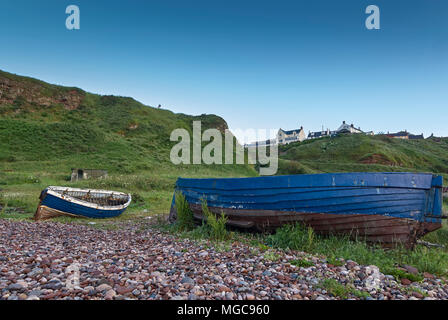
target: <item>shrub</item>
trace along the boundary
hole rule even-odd
[[[140,194],[135,192],[136,193],[132,193],[132,200],[131,207],[133,208],[140,207],[145,205],[145,200]]]
[[[206,200],[202,200],[202,210],[205,217],[207,226],[209,227],[210,237],[215,240],[224,240],[229,238],[229,234],[226,228],[227,218],[222,211],[220,217],[218,217],[213,213],[208,208]]]
[[[191,230],[194,226],[194,221],[193,212],[192,212],[188,203],[186,200],[185,196],[180,192],[176,192],[175,195],[175,206],[177,213],[177,224],[180,229],[185,230]]]

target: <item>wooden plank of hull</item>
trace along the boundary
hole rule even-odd
[[[311,227],[317,233],[326,235],[335,234],[347,234],[354,238],[355,237],[362,238],[370,242],[378,242],[387,247],[400,243],[408,247],[414,246],[417,238],[442,227],[440,223],[421,223],[415,220],[382,215],[350,214],[330,214],[310,213],[288,212],[269,210],[254,211],[250,210],[241,210],[209,207],[210,211],[220,215],[222,211],[228,218],[228,224],[234,226],[244,228],[255,228],[261,231],[271,231],[285,224],[298,222]],[[192,210],[196,219],[200,221],[204,219],[201,206],[196,204],[189,204]],[[175,208],[173,208],[170,217],[170,221],[174,220],[176,215]]]
[[[77,215],[69,214],[71,213],[63,212],[52,208],[46,207],[48,206],[39,205],[35,213],[34,217],[34,221],[45,220],[61,216],[67,216],[78,217]]]

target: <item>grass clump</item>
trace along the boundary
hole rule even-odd
[[[290,264],[294,265],[298,267],[308,268],[314,266],[314,263],[308,260],[304,259],[295,259],[290,261]]]
[[[313,249],[315,236],[313,229],[309,227],[308,228],[302,225],[298,224],[294,225],[290,224],[282,227],[278,229],[274,235],[268,236],[267,241],[271,246],[287,249],[297,250],[304,251],[310,251]]]
[[[282,257],[279,254],[274,251],[269,251],[265,253],[264,256],[265,259],[271,261],[277,261]]]
[[[327,260],[327,263],[334,266],[339,267],[344,265],[344,262],[339,259],[333,255],[329,255],[331,256],[328,256],[326,260]]]
[[[419,282],[423,280],[425,278],[420,274],[412,274],[400,269],[396,268],[385,268],[383,271],[388,274],[391,275],[393,275],[397,281],[401,280],[402,279],[407,279],[413,282]]]
[[[337,280],[333,279],[323,279],[325,280],[321,281],[318,287],[324,289],[333,296],[338,297],[343,299],[347,299],[350,292],[350,290],[345,286],[339,283]]]
[[[407,294],[412,295],[415,293],[419,293],[420,294],[424,297],[428,297],[429,296],[428,293],[421,289],[417,287],[413,286],[408,286],[410,287],[404,287],[403,289]]]
[[[331,278],[323,280],[319,283],[318,287],[324,289],[329,293],[334,296],[343,299],[348,299],[350,295],[363,299],[367,299],[370,295],[369,293],[358,290],[349,285],[343,285],[336,280]]]

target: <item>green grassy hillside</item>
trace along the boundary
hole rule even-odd
[[[18,208],[29,215],[35,209],[40,191],[48,185],[65,185],[85,187],[114,189],[133,193],[136,199],[130,212],[162,212],[169,208],[174,183],[178,176],[210,177],[253,176],[257,174],[251,166],[243,165],[208,166],[176,166],[171,163],[169,156],[171,148],[175,143],[170,141],[170,133],[177,128],[184,128],[191,132],[192,120],[202,120],[202,130],[209,128],[227,129],[227,125],[223,118],[213,115],[190,116],[143,105],[131,98],[99,95],[88,93],[80,89],[55,86],[33,79],[0,72],[0,185],[1,193],[0,204]],[[71,168],[86,168],[105,169],[109,171],[109,179],[84,181],[71,184],[69,181]]]
[[[324,138],[313,140],[307,140],[301,143],[295,143],[280,147],[279,174],[296,174],[307,173],[364,171],[369,172],[392,172],[397,171],[430,172],[443,175],[448,180],[448,138],[417,140],[405,140],[389,138],[384,136],[343,135],[332,138]]]
[[[258,175],[252,166],[238,165],[207,166],[203,165],[174,166],[169,159],[169,153],[174,143],[169,141],[171,130],[178,128],[184,128],[191,132],[192,120],[202,120],[203,130],[216,127],[222,131],[228,126],[223,119],[214,115],[191,116],[146,106],[128,97],[102,96],[89,93],[77,88],[56,86],[35,79],[23,77],[0,71],[0,206],[12,208],[29,216],[35,209],[40,191],[48,185],[66,185],[78,187],[103,188],[129,192],[133,193],[135,201],[127,214],[150,214],[168,211],[175,181],[178,176],[191,177],[210,177],[253,176]],[[448,180],[448,138],[407,141],[377,136],[350,135],[331,138],[317,139],[280,147],[279,174],[364,171],[416,171],[440,173]],[[105,169],[109,171],[109,178],[104,180],[92,180],[73,183],[69,181],[72,168],[90,168]]]

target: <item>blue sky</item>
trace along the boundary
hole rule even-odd
[[[233,0],[146,1],[45,0],[41,1],[1,0],[0,5],[0,70],[35,77],[48,82],[79,87],[95,93],[131,96],[143,103],[189,114],[215,113],[226,119],[231,129],[294,129],[303,124],[306,131],[318,131],[322,126],[336,129],[344,119],[366,130],[383,131],[407,130],[413,132],[448,136],[448,3],[444,0],[422,0],[412,1],[390,0],[237,1]],[[65,8],[71,4],[79,5],[81,12],[81,30],[70,31],[65,28]],[[381,30],[365,29],[365,8],[372,3],[381,9]]]

